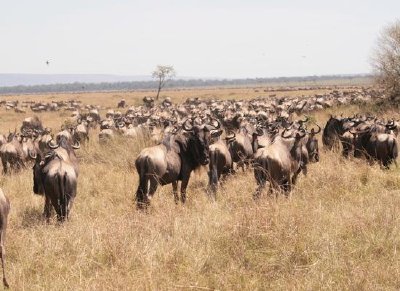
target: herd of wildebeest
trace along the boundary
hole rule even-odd
[[[257,200],[269,184],[269,195],[282,193],[287,196],[295,184],[299,174],[307,175],[308,164],[318,162],[320,158],[318,135],[322,135],[323,146],[329,150],[341,147],[343,156],[365,157],[370,163],[377,161],[385,169],[395,162],[398,154],[397,137],[399,125],[397,120],[384,120],[372,115],[331,116],[323,129],[310,118],[312,111],[343,104],[368,101],[382,93],[373,89],[359,89],[334,90],[329,93],[292,98],[261,97],[250,100],[205,100],[190,98],[181,104],[172,104],[170,97],[157,104],[152,97],[145,97],[141,106],[128,106],[123,99],[117,105],[118,109],[108,109],[103,117],[98,113],[105,110],[99,106],[84,106],[78,101],[44,103],[5,101],[0,102],[0,107],[18,112],[29,107],[34,112],[70,110],[71,114],[58,130],[45,127],[37,116],[25,118],[20,129],[9,132],[7,136],[0,134],[0,154],[4,175],[12,175],[28,164],[33,163],[33,192],[44,196],[44,216],[48,222],[54,207],[59,222],[67,220],[76,194],[79,172],[79,155],[74,152],[82,146],[88,146],[89,131],[98,131],[98,141],[104,146],[118,136],[135,139],[140,138],[151,139],[155,145],[143,149],[135,160],[139,183],[136,193],[136,202],[139,209],[147,208],[158,186],[172,184],[175,202],[185,202],[188,183],[192,170],[208,165],[209,184],[206,192],[214,200],[218,186],[226,177],[248,169],[253,170],[257,186],[253,196]],[[0,188],[0,244],[4,286],[8,286],[4,271],[4,240],[10,203]],[[178,181],[182,182],[178,196]]]

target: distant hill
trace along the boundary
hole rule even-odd
[[[147,81],[151,81],[151,76],[142,75],[134,76],[129,76],[106,74],[0,74],[0,87],[23,86],[46,85],[59,84],[82,83],[109,83],[124,82]]]

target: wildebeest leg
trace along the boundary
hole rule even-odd
[[[147,196],[148,197],[145,197],[146,202],[149,203],[149,201],[148,200],[152,198],[157,189],[158,185],[158,181],[156,177],[152,176],[149,180],[150,180],[150,185],[149,192]]]
[[[263,169],[259,169],[255,168],[254,173],[255,178],[258,186],[257,187],[255,193],[253,194],[253,198],[256,199],[258,199],[261,195],[262,190],[265,188],[266,180],[266,174]],[[270,186],[270,191],[272,190],[272,186]],[[258,165],[255,167],[259,167]]]
[[[227,172],[221,173],[218,177],[219,182],[221,187],[223,187],[227,179],[230,174],[228,171]]]
[[[179,201],[178,190],[178,181],[173,181],[175,182],[172,182],[173,191],[174,199],[174,200],[177,205]]]
[[[209,193],[212,198],[215,199],[215,192],[217,191],[218,187],[218,182],[220,177],[220,173],[218,173],[217,165],[215,165],[210,169],[209,174]]]
[[[292,182],[290,178],[290,175],[284,182],[282,186],[282,190],[283,190],[286,197],[287,198],[292,189]]]
[[[20,171],[22,167],[23,168],[27,168],[26,167],[24,163],[19,157],[17,160],[16,158],[16,164],[15,162],[17,170]]]
[[[292,184],[296,184],[298,175],[299,175],[302,169],[299,167],[299,168],[294,174],[291,181]]]
[[[67,211],[67,219],[69,219],[69,214],[71,209],[73,205],[74,199],[75,198],[71,197],[68,202]]]
[[[270,178],[269,181],[270,181],[270,185],[269,189],[268,194],[269,197],[273,197],[274,192],[275,194],[275,198],[278,198],[279,189],[280,189],[279,185],[274,179]]]
[[[186,199],[186,188],[187,188],[190,176],[190,172],[187,176],[186,174],[182,179],[181,186],[181,202],[184,203],[185,203]]]
[[[147,199],[148,184],[148,180],[146,176],[147,175],[141,175],[139,172],[140,177],[139,178],[139,183],[138,188],[136,192],[136,199],[137,207],[140,209],[144,207]]]
[[[390,160],[385,158],[382,162],[382,165],[384,169],[389,169],[390,164]]]
[[[49,219],[50,221],[52,207],[50,198],[46,195],[45,196],[45,200],[44,213],[43,213],[46,219],[46,222],[49,223]]]
[[[248,159],[246,159],[244,163],[246,165],[246,169],[250,169],[250,167],[251,161]]]
[[[239,165],[242,169],[242,172],[245,172],[245,163],[242,161],[241,160],[238,164],[238,167]]]
[[[3,278],[3,283],[5,288],[9,288],[9,285],[6,279],[5,272],[5,249],[4,245],[5,237],[5,232],[3,229],[0,233],[0,253],[2,266]]]
[[[57,206],[55,208],[56,213],[58,222],[63,222],[65,220],[64,207],[64,203],[60,200],[57,201]]]
[[[255,199],[259,199],[263,190],[264,189],[266,184],[266,180],[264,179],[262,179],[262,180],[258,182],[258,187],[256,189],[255,193],[253,194],[253,198]],[[272,185],[269,190],[272,192]]]

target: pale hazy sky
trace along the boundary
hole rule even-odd
[[[369,58],[378,33],[382,27],[400,17],[400,0],[346,0],[327,1],[321,0],[263,0],[170,0],[129,1],[125,0],[0,0],[0,73],[98,73],[132,75],[148,75],[157,64],[169,64],[174,66],[179,76],[212,77],[260,77],[363,73],[370,72]],[[44,63],[47,59],[52,60],[49,67]]]

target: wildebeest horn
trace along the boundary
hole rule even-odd
[[[283,138],[292,138],[292,134],[288,135],[290,136],[285,136],[284,133],[288,130],[285,128],[282,133],[281,136]]]
[[[72,146],[73,149],[80,149],[80,145],[79,141],[75,141],[77,142],[73,145]]]
[[[389,121],[388,122],[385,126],[387,127],[387,128],[395,126],[395,124],[393,120]]]
[[[308,133],[317,134],[321,132],[321,127],[317,124],[316,123],[314,124],[318,127],[318,131],[316,133],[313,127],[311,130],[312,131]]]
[[[306,133],[305,129],[303,132],[302,130],[303,134],[302,135],[299,133],[296,134],[296,139],[303,139],[301,138],[305,137]]]
[[[300,120],[299,123],[305,123],[309,121],[309,117],[307,116],[305,116],[305,120]]]
[[[179,130],[178,127],[174,126],[171,132],[172,134],[176,134],[178,131]]]
[[[190,128],[187,128],[187,122],[190,120],[188,119],[183,123],[182,128],[186,131],[190,131],[194,128],[193,127],[192,125]]]
[[[53,145],[50,143],[54,140],[52,139],[47,142],[47,146],[51,149],[57,149],[59,146],[59,144]]]
[[[393,120],[392,121],[387,123],[385,126],[388,130],[395,130],[397,128],[397,124],[396,126]]]
[[[262,127],[258,126],[257,126],[255,134],[256,132],[257,136],[262,136],[264,133]]]
[[[217,119],[213,118],[212,121],[214,121],[218,124],[216,126],[212,123],[211,125],[213,126],[215,130],[216,130],[220,129],[221,125],[219,121]]]
[[[235,139],[236,135],[233,131],[232,134],[233,135],[227,136],[226,135],[225,140],[229,141]]]
[[[293,124],[293,122],[289,123],[289,126],[285,127],[284,126],[285,130],[288,130],[292,128]]]
[[[32,151],[28,150],[28,153],[31,159],[32,158],[34,160],[36,160],[37,154],[35,151],[33,156],[32,153]]]

